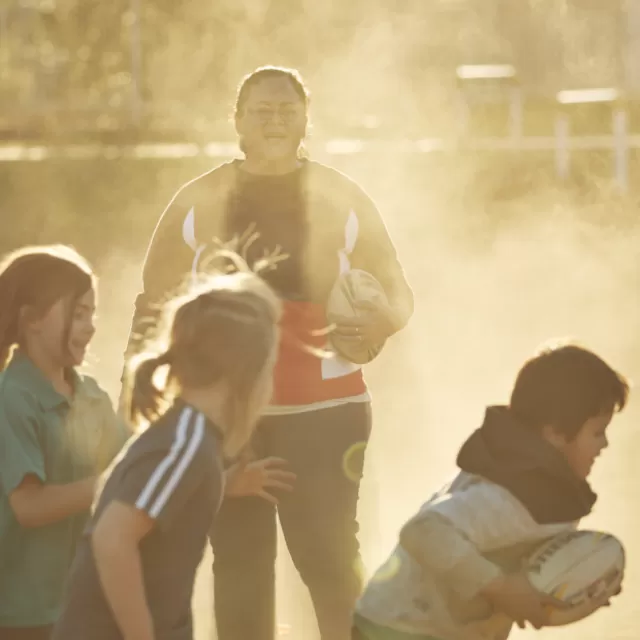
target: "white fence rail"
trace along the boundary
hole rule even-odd
[[[330,155],[379,154],[425,154],[443,152],[450,153],[468,151],[550,152],[554,158],[556,174],[562,179],[569,174],[572,151],[608,151],[612,153],[612,173],[622,189],[626,189],[628,182],[628,164],[630,152],[640,148],[640,134],[628,134],[625,127],[619,126],[614,135],[569,136],[567,127],[559,120],[555,136],[490,137],[466,137],[462,139],[427,138],[414,140],[334,139],[309,143],[310,152]],[[48,145],[12,144],[0,145],[0,162],[39,162],[56,159],[87,160],[100,158],[116,160],[125,158],[142,159],[170,159],[206,157],[221,159],[227,159],[237,156],[239,151],[235,143],[213,142],[208,144],[176,143],[112,144],[82,144]]]

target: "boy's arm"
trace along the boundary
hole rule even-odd
[[[542,525],[537,523],[522,504],[504,488],[487,482],[479,482],[462,490],[442,496],[424,509],[404,526],[400,538],[401,546],[426,570],[442,576],[463,599],[474,597],[487,585],[503,574],[502,569],[485,557],[492,551],[550,537],[567,529],[568,524]]]
[[[502,575],[500,568],[482,556],[475,545],[468,540],[451,522],[437,513],[432,512],[411,521],[402,529],[400,536],[400,545],[422,567],[429,572],[443,576],[460,597],[465,600],[473,598],[486,586]]]

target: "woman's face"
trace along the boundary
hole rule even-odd
[[[236,118],[236,128],[244,149],[246,156],[268,161],[283,160],[289,157],[296,158],[300,144],[306,134],[307,116],[304,104],[288,77],[270,77],[261,80],[249,88],[246,101],[241,111]]]

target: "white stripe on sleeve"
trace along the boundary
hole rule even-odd
[[[193,412],[190,407],[186,407],[181,413],[176,431],[176,436],[168,453],[158,465],[140,494],[135,504],[138,509],[146,510],[149,501],[155,491],[163,480],[164,476],[175,462],[181,453],[187,440],[187,430]]]
[[[158,497],[148,512],[151,517],[156,518],[159,514],[178,485],[192,461],[204,437],[205,429],[205,419],[203,414],[198,413],[196,420],[194,429],[187,445],[186,449]]]

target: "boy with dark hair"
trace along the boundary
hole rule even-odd
[[[506,640],[514,621],[522,627],[527,621],[537,628],[545,625],[549,606],[563,607],[563,603],[536,590],[519,570],[523,559],[545,539],[576,528],[578,521],[590,512],[597,498],[586,481],[596,457],[608,446],[606,429],[614,413],[624,409],[630,387],[625,379],[594,353],[572,344],[544,350],[524,364],[516,379],[509,406],[488,408],[484,422],[464,443],[456,460],[461,471],[453,482],[430,499],[401,530],[399,543],[390,558],[375,574],[358,603],[354,619],[353,639],[371,640]],[[606,603],[594,601],[594,609]]]

